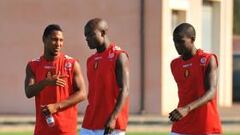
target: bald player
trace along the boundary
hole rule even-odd
[[[87,61],[87,73],[89,84],[88,100],[89,104],[88,104],[84,118],[82,127],[80,131],[80,135],[101,135],[105,134],[116,135],[125,135],[126,130],[128,121],[129,91],[129,61],[128,56],[126,51],[122,50],[114,43],[110,41],[108,35],[107,37],[108,27],[107,23],[105,20],[98,18],[90,19],[85,26],[84,31],[87,43],[90,49],[96,49],[96,53],[89,57]]]

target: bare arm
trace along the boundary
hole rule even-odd
[[[65,81],[65,80],[61,78],[65,78],[67,76],[63,76],[55,75],[47,77],[43,80],[38,83],[35,82],[35,76],[31,69],[29,63],[26,68],[25,86],[25,94],[27,98],[31,98],[39,94],[41,90],[42,90],[47,86],[51,86],[49,85],[55,86],[59,86],[64,87],[66,82]]]
[[[47,105],[48,110],[52,113],[56,113],[59,109],[60,110],[67,108],[76,104],[86,99],[86,89],[85,84],[81,70],[80,65],[78,62],[75,62],[74,67],[74,76],[73,80],[74,84],[74,94],[73,94],[67,99],[63,101],[53,104],[51,104]]]
[[[205,86],[206,91],[204,95],[196,100],[183,107],[178,108],[174,110],[171,112],[169,117],[171,121],[177,121],[184,117],[191,111],[205,104],[214,98],[215,92],[216,94],[217,80],[217,65],[216,60],[214,56],[211,56],[209,65],[208,66],[206,71]]]
[[[37,95],[46,85],[45,81],[44,80],[39,82],[38,84],[35,84],[35,76],[32,71],[29,64],[28,66],[27,64],[26,70],[25,85],[25,94],[27,98],[31,98]]]
[[[110,129],[110,130],[115,128],[115,123],[118,116],[129,94],[129,61],[127,55],[125,53],[121,53],[118,58],[117,61],[116,67],[116,71],[117,81],[120,88],[120,91],[117,100],[116,104],[112,113],[110,117],[105,126],[106,129]]]
[[[213,99],[216,92],[217,82],[217,66],[216,61],[214,56],[211,56],[209,66],[207,68],[205,82],[205,89],[207,90],[205,94],[200,98],[193,102],[188,105],[190,108],[189,112],[190,111],[193,110],[203,105],[204,104],[205,104],[209,101]]]

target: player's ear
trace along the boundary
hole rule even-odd
[[[103,36],[104,37],[106,33],[106,31],[104,30],[101,31],[101,36]]]
[[[48,38],[43,36],[42,39],[43,42],[46,42],[47,39]]]
[[[195,37],[191,37],[193,43],[195,41]]]

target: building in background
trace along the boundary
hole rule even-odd
[[[235,35],[233,38],[233,102],[240,102],[240,82],[239,84],[240,80],[240,36]]]
[[[240,102],[240,69],[240,1],[238,0],[234,0],[234,12],[233,17],[234,15],[233,22],[233,55],[233,102]]]
[[[121,47],[128,51],[130,57],[131,79],[130,96],[131,100],[130,109],[131,113],[146,113],[166,115],[177,105],[177,88],[170,70],[170,63],[173,58],[178,57],[172,41],[172,32],[175,26],[183,22],[188,22],[194,25],[197,31],[196,46],[217,54],[219,59],[219,105],[231,107],[233,101],[232,94],[232,34],[233,0],[123,0],[119,1],[105,0],[85,0],[80,1],[76,0],[68,1],[63,0],[41,1],[23,0],[25,1],[11,0],[0,0],[0,54],[1,68],[0,73],[1,77],[0,82],[0,113],[7,113],[34,114],[34,99],[27,99],[24,94],[24,87],[25,67],[28,61],[42,54],[42,45],[41,37],[45,26],[51,23],[58,23],[64,28],[65,44],[64,49],[67,54],[79,59],[81,65],[86,79],[86,61],[88,56],[93,53],[88,50],[83,32],[84,25],[91,18],[98,17],[106,19],[110,26],[109,33],[111,40],[115,42]],[[80,105],[79,109],[83,114],[87,102]]]

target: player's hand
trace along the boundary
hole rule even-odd
[[[173,122],[179,121],[180,120],[184,117],[189,113],[190,109],[187,105],[186,107],[180,107],[175,109],[171,112],[169,114],[169,119]]]
[[[104,135],[107,135],[112,133],[112,132],[115,128],[116,123],[116,119],[110,117],[108,121],[106,122],[105,126]]]
[[[45,80],[47,85],[55,86],[59,86],[64,87],[66,85],[66,81],[63,79],[69,77],[68,75],[60,75],[60,73],[57,74],[53,75],[49,74],[47,75]]]
[[[60,107],[58,103],[54,104],[43,105],[41,106],[41,110],[46,111],[47,111],[51,114],[53,114],[57,112],[60,108]]]

